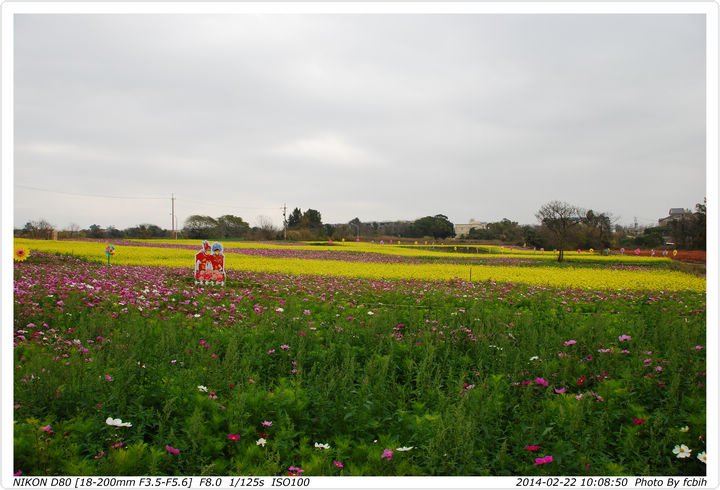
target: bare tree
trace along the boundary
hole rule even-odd
[[[541,225],[548,231],[553,240],[554,244],[559,251],[558,262],[564,261],[564,249],[568,240],[569,235],[572,230],[582,220],[582,210],[575,206],[565,202],[557,201],[552,201],[543,205],[536,214],[536,218],[540,221]]]
[[[269,240],[274,239],[279,231],[274,225],[271,219],[267,216],[261,215],[256,218],[257,226],[258,231],[260,236],[265,240]]]
[[[69,234],[70,238],[74,238],[78,233],[80,229],[79,225],[78,224],[73,222],[68,225],[67,230]]]

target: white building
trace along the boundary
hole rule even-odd
[[[456,238],[458,238],[463,235],[468,235],[472,229],[486,229],[488,223],[484,222],[479,222],[474,219],[470,219],[469,223],[465,224],[455,224],[454,227]]]
[[[668,216],[660,219],[658,221],[659,226],[663,226],[668,225],[672,221],[682,220],[682,219],[691,217],[693,213],[690,209],[676,208],[671,208],[668,213]]]

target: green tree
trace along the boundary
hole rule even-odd
[[[301,227],[313,229],[320,229],[323,225],[321,215],[321,213],[316,210],[312,209],[307,209],[303,214],[301,220]]]
[[[105,237],[105,233],[104,231],[100,226],[96,224],[92,224],[88,229],[88,231],[87,236],[91,238],[103,238]]]
[[[289,229],[296,228],[300,227],[301,224],[302,214],[301,210],[298,208],[294,208],[292,212],[289,216],[287,220],[287,226]]]
[[[216,219],[217,223],[218,235],[219,238],[242,238],[246,237],[250,230],[250,225],[240,217],[232,215],[224,215]]]
[[[210,216],[196,215],[192,215],[185,220],[183,231],[188,238],[197,239],[208,239],[217,237],[218,228],[218,224],[216,220]]]
[[[433,216],[427,216],[414,221],[410,232],[410,236],[420,237],[427,236],[431,236],[435,239],[442,239],[456,236],[455,235],[454,226],[445,215],[440,214]]]
[[[693,216],[694,221],[692,229],[692,243],[694,249],[702,250],[706,250],[706,198],[703,203],[696,204],[696,210]]]

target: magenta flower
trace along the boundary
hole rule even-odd
[[[165,448],[168,452],[174,455],[176,455],[180,454],[181,451],[180,450],[169,445],[166,445]]]
[[[305,471],[300,468],[301,467],[292,466],[288,468],[288,475],[291,476],[301,476],[301,474]]]
[[[107,374],[105,374],[104,377],[107,382],[109,382],[113,381],[113,379],[111,375]]]
[[[535,464],[538,465],[548,464],[553,462],[553,457],[550,455],[538,458],[535,459]]]
[[[385,458],[389,462],[392,458],[394,454],[394,452],[390,449],[385,448],[381,457],[381,458]]]
[[[633,424],[635,425],[639,425],[643,424],[646,420],[645,418],[634,418],[633,420]]]
[[[240,434],[229,433],[228,435],[228,439],[232,441],[239,441],[240,439]]]
[[[54,432],[50,424],[42,427],[41,426],[40,430],[49,434],[53,434]]]
[[[273,422],[271,421],[263,421],[261,425],[267,427],[271,427],[273,424]]]
[[[629,341],[633,338],[631,336],[623,334],[618,337],[618,340],[621,342],[625,341]]]
[[[572,340],[572,339],[564,342],[564,345],[567,346],[573,345],[576,344],[576,340]]]
[[[333,463],[336,467],[340,469],[344,468],[344,465],[342,461],[334,460]]]
[[[541,446],[537,445],[526,445],[524,449],[531,452],[535,452],[539,450]]]
[[[539,377],[534,380],[534,381],[536,384],[547,387],[549,385],[548,381],[541,377]]]
[[[285,351],[286,351],[290,349],[290,346],[286,344],[284,344],[280,346],[281,349]]]
[[[556,394],[561,394],[566,392],[566,388],[555,388],[554,390]]]
[[[15,472],[13,476],[17,477],[22,475],[22,470],[17,470],[19,471]]]

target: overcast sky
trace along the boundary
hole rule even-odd
[[[621,224],[654,222],[672,207],[692,208],[705,197],[705,18],[700,15],[247,15],[113,15],[27,14],[15,16],[15,228],[42,217],[62,230],[72,224],[124,228],[147,222],[170,229],[171,193],[180,225],[192,214],[241,216],[254,225],[262,215],[281,225],[281,206],[318,209],[325,223],[412,219],[442,213],[454,222],[510,220],[536,224],[535,212],[547,201],[559,200],[615,215]]]

